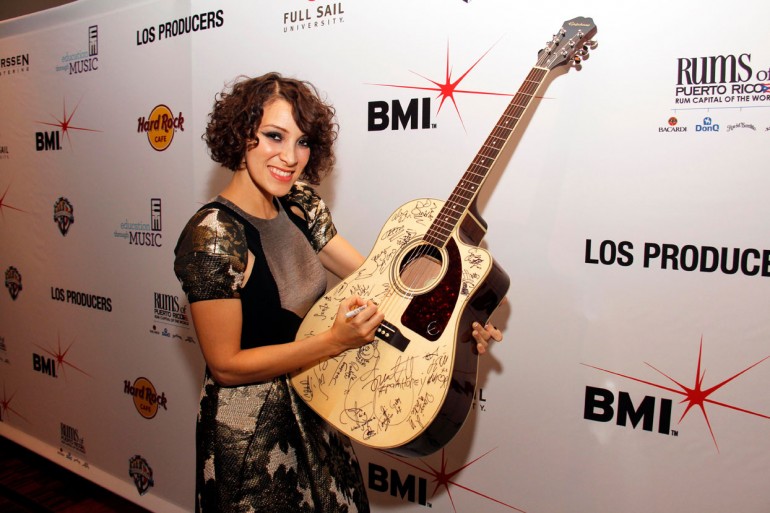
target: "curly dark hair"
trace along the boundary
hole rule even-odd
[[[333,146],[337,136],[338,126],[335,120],[335,109],[320,98],[318,91],[310,82],[284,77],[280,73],[273,72],[254,78],[240,77],[226,90],[216,94],[213,109],[202,138],[207,144],[212,160],[235,172],[243,165],[246,150],[252,148],[247,144],[258,144],[257,130],[261,122],[265,105],[274,99],[281,98],[289,102],[293,108],[293,117],[299,128],[308,138],[310,149],[310,157],[301,178],[315,185],[333,169],[335,161]]]

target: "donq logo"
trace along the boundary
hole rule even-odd
[[[148,117],[141,116],[138,120],[138,133],[146,133],[148,141],[152,148],[158,151],[164,151],[169,147],[177,130],[184,131],[184,118],[181,112],[175,117],[168,106],[161,104],[153,109]]]

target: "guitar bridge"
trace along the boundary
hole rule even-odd
[[[387,321],[383,321],[377,329],[375,333],[376,337],[392,346],[402,352],[403,352],[411,341],[403,335],[397,327]]]

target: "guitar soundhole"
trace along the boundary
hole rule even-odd
[[[402,283],[407,292],[417,293],[429,289],[435,284],[441,273],[442,267],[442,256],[438,249],[432,246],[425,245],[414,248],[407,253],[401,263],[399,274]]]
[[[453,239],[449,239],[444,254],[432,246],[421,246],[409,252],[401,265],[401,276],[411,275],[413,264],[415,277],[408,277],[415,292],[401,318],[402,324],[429,341],[437,341],[444,331],[458,301],[462,272],[457,245]],[[441,255],[445,255],[445,262]]]

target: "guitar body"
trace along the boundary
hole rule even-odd
[[[331,425],[360,444],[407,456],[424,456],[442,448],[458,432],[471,409],[476,388],[478,357],[471,322],[485,323],[506,294],[510,278],[479,245],[487,226],[476,213],[476,197],[484,181],[549,72],[557,66],[579,66],[597,44],[589,39],[598,31],[591,18],[578,17],[567,21],[538,54],[539,58],[446,202],[433,199],[417,199],[402,206],[390,216],[363,265],[319,300],[306,316],[297,333],[298,340],[330,329],[341,302],[354,294],[375,301],[386,317],[378,328],[374,342],[294,372],[290,381],[303,400]]]
[[[442,447],[457,433],[469,413],[475,394],[478,358],[472,333],[473,320],[484,324],[505,295],[510,280],[486,250],[466,242],[478,237],[483,229],[470,214],[441,248],[425,241],[425,235],[445,202],[433,199],[418,199],[405,204],[393,213],[381,231],[370,254],[361,267],[321,298],[306,316],[298,332],[299,339],[330,329],[341,301],[355,294],[376,301],[385,317],[374,342],[301,370],[291,376],[292,384],[309,406],[340,431],[363,445],[409,456],[427,455]]]

